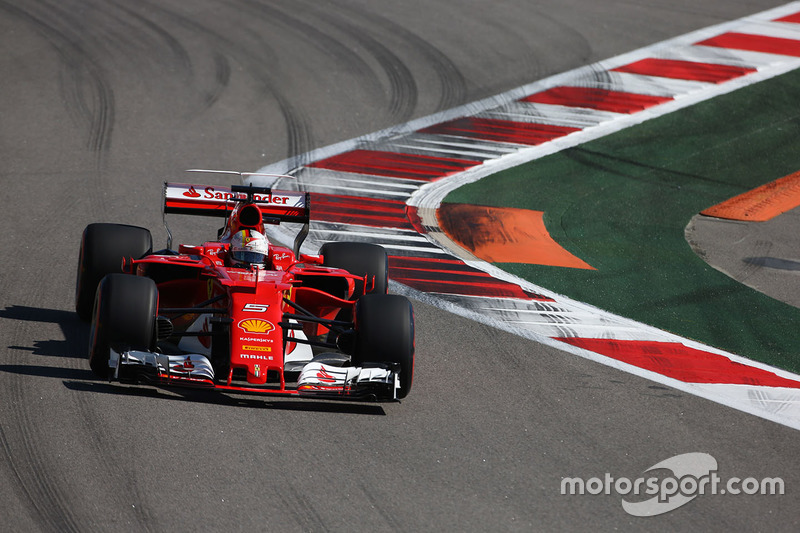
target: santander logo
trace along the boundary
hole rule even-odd
[[[197,198],[201,196],[195,189],[193,185],[191,185],[188,191],[184,192],[183,195],[184,196],[191,198]]]
[[[324,368],[321,368],[317,373],[317,377],[320,381],[328,383],[332,383],[336,382],[336,378],[332,375],[327,372]]]

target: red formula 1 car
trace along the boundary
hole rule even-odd
[[[108,223],[89,224],[83,233],[76,286],[76,311],[81,318],[91,322],[89,360],[92,370],[100,377],[128,382],[192,386],[236,391],[346,399],[389,401],[405,398],[411,388],[414,362],[414,326],[412,305],[404,296],[387,294],[387,255],[382,247],[366,243],[334,242],[323,245],[317,257],[299,253],[309,227],[310,209],[308,193],[247,186],[216,187],[173,183],[164,183],[164,213],[216,216],[226,218],[217,240],[194,246],[182,245],[172,251],[170,231],[166,250],[152,252],[152,235],[146,228]],[[265,224],[302,223],[293,248],[269,244],[263,238]]]

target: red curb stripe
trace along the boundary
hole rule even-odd
[[[390,268],[393,273],[414,279],[434,281],[439,280],[459,281],[468,280],[478,280],[495,279],[484,272],[466,269],[430,268],[412,268],[390,264]]]
[[[698,45],[767,53],[771,54],[800,57],[800,41],[791,39],[745,34],[732,32],[724,34],[696,43]]]
[[[652,58],[648,58],[633,63],[612,69],[614,71],[636,74],[713,83],[720,83],[757,71],[754,69],[735,66],[696,62]]]
[[[424,270],[439,271],[453,271],[474,272],[477,270],[467,265],[463,261],[456,259],[433,258],[406,256],[389,256],[390,268],[398,268]]]
[[[528,300],[551,301],[538,295],[526,293],[519,286],[508,284],[485,282],[475,282],[435,280],[427,280],[414,277],[392,276],[392,279],[417,290],[428,293],[436,293],[451,294],[463,296],[474,296],[494,298],[511,298]]]
[[[469,117],[465,117],[439,124],[420,130],[421,133],[438,134],[474,138],[491,141],[530,145],[537,145],[579,130],[578,128],[532,123],[524,123],[504,120]]]
[[[406,205],[402,201],[317,193],[311,192],[311,199],[316,219],[323,221],[377,227],[387,227],[412,230],[414,229],[406,216]]]
[[[430,180],[442,177],[465,170],[470,167],[480,164],[478,161],[391,152],[377,151],[359,149],[347,152],[325,159],[311,163],[305,166],[347,172],[422,180]]]
[[[725,356],[688,347],[680,343],[648,341],[577,338],[555,338],[561,341],[611,358],[647,370],[687,383],[708,383],[800,388],[800,382],[781,377],[772,372],[732,361]]]
[[[512,298],[552,302],[553,300],[543,295],[523,290],[520,286],[494,278],[485,272],[475,269],[457,260],[445,260],[439,259],[397,256],[389,256],[390,278],[411,287],[424,292],[436,292],[448,294]]]
[[[597,88],[575,87],[557,87],[520,99],[524,102],[548,104],[584,108],[628,114],[640,111],[650,107],[664,103],[674,99],[670,97],[665,97],[606,90]]]
[[[783,17],[776,20],[776,22],[777,22],[800,23],[800,12],[794,14]]]

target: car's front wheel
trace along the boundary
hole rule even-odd
[[[92,316],[89,351],[89,364],[94,373],[101,378],[108,378],[110,353],[112,348],[119,353],[128,350],[150,351],[154,349],[156,340],[155,327],[159,292],[153,279],[131,275],[114,273],[104,277],[98,286]]]
[[[401,295],[377,294],[368,294],[361,297],[356,303],[355,318],[355,346],[352,360],[354,364],[359,365],[366,363],[396,363],[400,368],[398,398],[404,398],[409,393],[413,380],[414,360],[415,354],[413,309],[409,300]]]

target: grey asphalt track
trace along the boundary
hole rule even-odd
[[[147,226],[164,243],[160,220],[161,183],[190,167],[254,170],[285,158],[487,96],[699,28],[781,5],[773,1],[480,1],[406,0],[395,2],[293,0],[277,1],[0,0],[0,172],[2,187],[0,277],[0,523],[5,531],[317,531],[748,530],[797,531],[799,519],[798,432],[417,303],[417,364],[413,393],[400,405],[342,404],[221,394],[212,396],[103,383],[92,377],[85,359],[88,329],[72,312],[79,234],[88,222],[111,221]],[[561,477],[638,477],[659,461],[687,452],[705,452],[717,458],[720,477],[784,478],[784,496],[700,496],[684,507],[658,517],[636,518],[624,513],[618,495],[561,496]],[[194,242],[213,236],[214,224],[178,219],[172,225],[177,241]]]
[[[719,219],[697,215],[687,227],[686,238],[707,262],[732,278],[771,297],[800,308],[800,236],[796,233],[800,223],[800,208],[795,208],[771,220],[763,222],[747,222]]]

